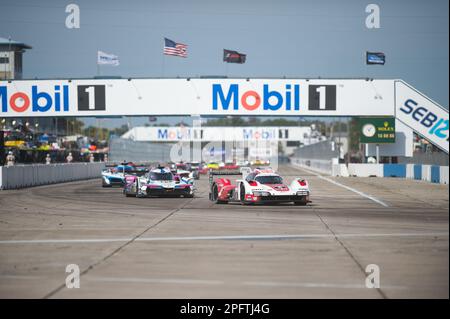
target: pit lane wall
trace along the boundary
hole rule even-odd
[[[366,177],[370,177],[374,176],[379,177],[398,177],[425,181],[433,183],[448,184],[449,182],[449,167],[447,166],[412,164],[348,164],[348,172],[350,176]]]
[[[95,163],[82,163],[60,164],[50,164],[16,165],[8,167],[6,166],[0,166],[0,189],[15,189],[27,187],[51,184],[96,178],[97,178],[101,175],[101,171],[105,166],[105,162],[99,162]]]

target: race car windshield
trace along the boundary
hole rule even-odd
[[[283,182],[282,178],[279,176],[258,176],[254,179],[258,182],[262,184],[282,184]]]
[[[160,173],[152,172],[150,175],[150,179],[153,180],[173,180],[173,176],[172,173]]]

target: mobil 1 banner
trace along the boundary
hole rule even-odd
[[[404,82],[399,81],[395,83],[396,93],[396,118],[443,150],[448,153],[449,149],[449,115],[448,111],[432,100],[412,88]]]
[[[390,80],[346,80],[316,79],[312,80],[302,79],[107,79],[77,80],[40,80],[0,81],[0,89],[1,117],[72,116],[112,116],[155,115],[257,116],[394,116],[394,82]]]

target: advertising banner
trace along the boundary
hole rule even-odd
[[[144,79],[76,79],[72,80],[32,80],[0,81],[0,117],[112,116],[200,115],[215,116],[231,116],[235,115],[248,116],[262,115],[267,116],[394,116],[394,87],[393,80],[379,80],[351,79],[345,80],[317,79],[311,80],[299,79]]]
[[[448,153],[449,149],[449,118],[448,111],[432,100],[409,86],[403,82],[398,81],[395,85],[396,89],[396,117],[402,122],[443,150]]]
[[[395,118],[391,117],[389,118],[359,118],[360,138],[360,143],[374,143],[378,144],[387,143],[395,143]]]

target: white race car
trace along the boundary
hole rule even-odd
[[[132,197],[173,196],[194,197],[194,186],[191,181],[174,175],[169,168],[158,167],[150,170],[148,173],[140,177],[131,175],[126,177],[126,183],[123,192],[127,197],[134,196]]]
[[[277,203],[290,202],[299,205],[307,205],[310,201],[310,191],[308,182],[304,179],[296,178],[287,186],[282,177],[270,168],[250,170],[252,169],[245,167],[241,169],[242,175],[242,179],[237,179],[236,184],[232,184],[230,180],[226,178],[219,178],[215,179],[210,175],[210,193],[209,198],[216,203],[220,203],[239,202],[243,204],[270,203]]]

